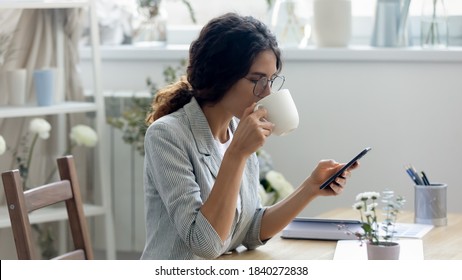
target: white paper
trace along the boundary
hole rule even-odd
[[[433,225],[421,224],[401,223],[397,223],[395,228],[396,232],[394,236],[396,237],[407,238],[421,238],[433,228]]]
[[[367,260],[367,247],[365,243],[361,244],[358,240],[339,240],[336,247],[333,260]],[[400,255],[399,260],[424,260],[423,249],[423,244],[421,239],[402,239],[397,241],[400,245]]]

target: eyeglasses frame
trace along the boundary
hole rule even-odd
[[[267,79],[267,81],[264,87],[263,86],[263,91],[265,90],[269,83],[271,89],[272,87],[272,85],[275,79],[280,78],[282,78],[282,82],[280,87],[277,89],[275,90],[277,91],[283,87],[285,80],[285,76],[282,76],[276,75],[271,79],[269,79],[265,76],[261,76],[258,80],[254,80],[247,77],[243,77],[247,80],[253,83],[254,84],[253,93],[255,96],[260,97],[261,93],[258,94],[255,92],[257,84],[263,79]]]

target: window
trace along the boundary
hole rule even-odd
[[[252,15],[268,23],[269,16],[269,12],[266,0],[235,0],[231,1],[219,0],[212,1],[206,0],[190,0],[200,25],[205,24],[208,20],[225,12],[235,11],[245,15]],[[180,0],[163,0],[166,1],[165,6],[169,13],[169,23],[176,25],[190,24],[187,10]],[[352,0],[352,12],[353,16],[368,17],[374,16],[375,12],[375,8],[377,0]],[[448,15],[462,15],[462,1],[458,0],[445,0],[446,10]],[[309,18],[312,14],[312,6],[313,0],[300,0],[300,16],[304,18]],[[419,16],[421,12],[421,8],[423,0],[412,0],[410,7],[410,16]]]
[[[196,18],[198,26],[204,25],[211,19],[226,12],[236,12],[245,15],[251,15],[261,20],[266,23],[270,23],[271,11],[266,0],[216,0],[212,1],[208,0],[189,0]],[[100,9],[99,16],[104,22],[104,25],[112,24],[121,29],[116,25],[123,26],[125,31],[127,26],[135,27],[140,18],[136,16],[137,6],[137,0],[97,0]],[[352,0],[353,28],[353,44],[367,44],[369,39],[375,13],[375,7],[378,0]],[[198,27],[194,27],[187,6],[180,0],[162,0],[163,6],[168,14],[167,19],[167,24],[172,32],[172,30],[194,30],[195,33]],[[460,45],[462,40],[462,30],[458,27],[462,25],[462,0],[445,0],[446,11],[450,17],[450,24],[456,27],[449,31],[452,38],[452,45]],[[413,36],[418,36],[419,32],[419,21],[418,17],[421,13],[422,4],[424,0],[412,0],[410,6],[410,24],[413,30]],[[312,4],[314,0],[299,0],[298,14],[302,21],[309,23],[313,12]],[[191,39],[182,32],[180,36],[172,36],[169,38],[178,38],[181,40],[170,40],[175,44]],[[111,11],[114,9],[124,10],[120,14],[125,16],[123,23],[119,24],[115,21],[122,21],[121,17],[115,15],[120,15]],[[114,15],[112,18],[107,15]]]

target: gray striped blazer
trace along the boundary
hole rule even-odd
[[[205,116],[196,100],[193,99],[181,109],[154,122],[147,130],[145,140],[144,184],[145,194],[146,242],[141,259],[212,259],[242,244],[249,249],[253,249],[265,243],[259,239],[261,220],[264,210],[261,206],[258,195],[259,171],[257,156],[253,154],[247,161],[240,189],[241,207],[237,209],[230,236],[223,242],[208,221],[199,211],[202,204],[207,199],[216,178],[221,162],[221,156],[215,143]],[[237,124],[237,120],[233,119],[230,125],[230,129],[234,134]]]

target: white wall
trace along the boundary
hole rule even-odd
[[[462,49],[447,51],[425,51],[408,49],[398,50],[376,50],[366,49],[324,50],[320,49],[284,50],[285,62],[283,72],[287,79],[286,86],[290,88],[299,109],[300,125],[296,131],[285,137],[271,137],[265,147],[272,156],[277,170],[281,172],[294,184],[300,183],[310,172],[321,158],[331,158],[341,161],[347,161],[364,147],[371,146],[373,150],[361,161],[362,165],[349,181],[348,188],[342,195],[332,198],[321,198],[313,202],[302,214],[311,216],[336,207],[350,207],[357,193],[363,191],[379,191],[388,187],[408,198],[407,209],[413,209],[413,187],[404,170],[404,164],[412,163],[417,169],[425,170],[430,180],[448,183],[448,211],[462,212],[462,206],[459,202],[462,192],[459,181],[459,174],[462,169],[462,127],[460,123],[462,119]],[[176,50],[146,49],[142,51],[128,50],[121,57],[119,52],[103,52],[103,89],[114,90],[128,89],[133,90],[145,89],[145,77],[150,76],[157,81],[162,81],[161,72],[166,65],[176,65],[181,58],[186,58],[187,50],[181,48]],[[89,78],[89,66],[84,62],[81,68],[85,79]]]
[[[349,207],[353,203],[355,195],[362,191],[375,191],[390,188],[408,197],[407,209],[413,209],[413,190],[411,182],[404,170],[404,164],[412,163],[416,168],[425,170],[431,180],[449,183],[448,207],[450,211],[462,212],[462,207],[459,202],[462,192],[459,186],[459,170],[462,166],[460,159],[462,155],[462,127],[460,123],[462,116],[462,79],[461,81],[462,63],[414,62],[361,62],[291,61],[286,64],[284,73],[288,78],[287,87],[291,88],[300,110],[300,128],[285,138],[272,138],[267,145],[279,169],[295,183],[302,181],[320,158],[333,158],[339,161],[347,161],[364,147],[371,146],[372,150],[362,161],[362,166],[353,175],[344,194],[338,197],[317,199],[304,214],[311,215],[339,206]]]

